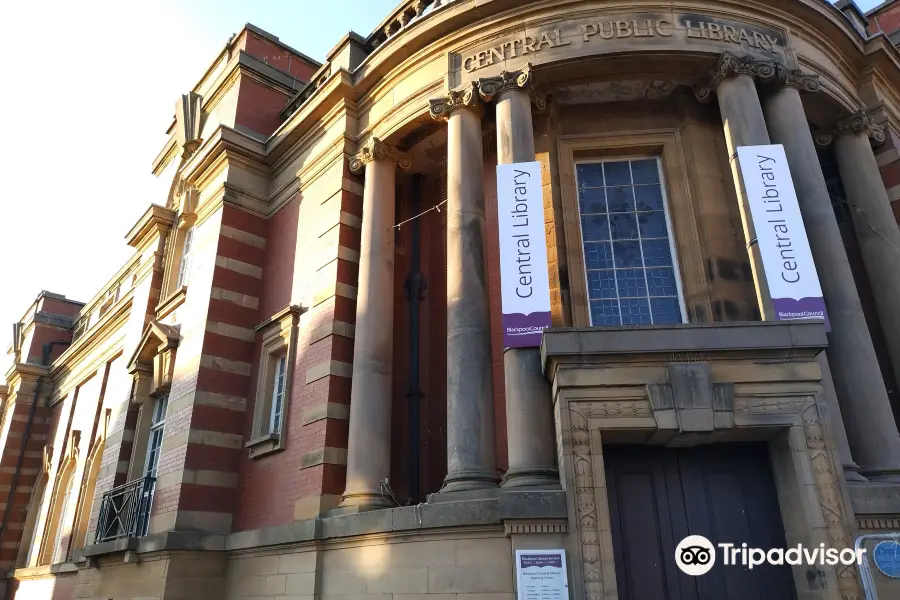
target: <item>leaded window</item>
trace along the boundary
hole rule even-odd
[[[655,157],[630,160],[606,160],[580,163],[575,166],[588,297],[592,326],[605,326],[682,323],[685,318],[659,160]]]

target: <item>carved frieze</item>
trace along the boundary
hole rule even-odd
[[[598,517],[592,452],[588,418],[583,411],[582,404],[577,409],[573,406],[570,410],[572,455],[574,473],[576,520],[578,527],[577,533],[581,550],[582,574],[584,581],[584,597],[588,600],[601,600],[604,596],[604,581],[601,560],[601,536]]]

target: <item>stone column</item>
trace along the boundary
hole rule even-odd
[[[365,171],[358,286],[348,443],[346,486],[341,507],[345,510],[371,509],[393,506],[393,502],[382,491],[381,482],[390,475],[393,326],[395,182],[396,167],[409,168],[409,161],[376,138],[372,138],[351,161],[350,167],[353,172]]]
[[[506,349],[504,353],[504,367],[509,467],[503,488],[559,488],[559,478],[556,461],[555,433],[550,385],[543,374],[539,347]],[[481,79],[477,84],[483,101],[496,101],[498,164],[529,162],[535,161],[535,149],[531,107],[533,98],[541,109],[544,101],[533,96],[532,72],[529,65],[517,72],[503,72],[497,77]]]
[[[717,95],[736,190],[745,238],[748,244],[748,251],[762,320],[774,320],[775,316],[770,293],[765,276],[753,222],[736,152],[739,146],[766,145],[770,142],[755,83],[757,79],[767,80],[775,75],[775,62],[759,60],[749,55],[737,55],[726,51],[720,57],[708,87],[697,90],[696,95],[701,102],[710,101],[713,95]]]
[[[854,228],[869,279],[872,283],[873,296],[895,376],[900,377],[900,234],[870,142],[883,143],[885,139],[884,129],[865,111],[860,111],[839,123],[834,134],[834,149]]]
[[[431,116],[448,121],[447,206],[447,432],[448,471],[441,493],[497,488],[499,478],[496,472],[489,313],[485,257],[485,203],[483,189],[483,154],[481,132],[482,111],[474,83],[431,102]]]
[[[860,481],[859,468],[853,461],[841,413],[862,427],[853,432],[853,449],[865,458],[866,471],[876,477],[879,471],[894,471],[900,463],[900,441],[891,413],[888,398],[842,239],[800,96],[800,90],[814,92],[819,90],[818,77],[781,69],[779,76],[780,88],[765,99],[764,109],[772,142],[784,146],[813,256],[816,263],[831,326],[827,358],[821,357],[824,390],[839,451],[848,481]],[[872,440],[867,433],[872,427],[893,430],[876,437],[891,441],[878,452],[863,447]],[[831,378],[828,372],[830,362]]]

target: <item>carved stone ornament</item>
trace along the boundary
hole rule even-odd
[[[743,75],[751,77],[759,83],[769,83],[776,79],[780,66],[774,59],[763,59],[747,54],[737,54],[725,51],[719,58],[718,63],[711,73],[710,82],[704,87],[695,89],[695,96],[701,102],[707,102],[711,100],[719,84],[726,79]]]
[[[821,147],[829,146],[837,137],[848,134],[864,133],[876,145],[885,142],[886,136],[883,125],[875,121],[872,115],[872,110],[861,107],[858,111],[838,122],[831,131],[825,129],[814,134],[814,142]]]
[[[179,146],[183,148],[183,157],[188,157],[198,148],[202,141],[200,137],[201,125],[201,114],[202,96],[193,92],[181,96],[176,105],[176,136]]]
[[[514,89],[521,89],[529,94],[537,110],[541,111],[546,108],[546,100],[544,96],[536,94],[532,66],[530,62],[524,67],[517,71],[502,71],[498,76],[482,78],[477,81],[478,94],[484,102],[491,102],[506,91]]]
[[[412,166],[410,159],[376,137],[372,137],[362,146],[357,154],[351,157],[350,162],[350,168],[352,172],[359,173],[363,171],[365,166],[370,163],[377,160],[382,160],[395,162],[402,169],[408,169]]]
[[[816,74],[804,73],[800,70],[790,70],[778,64],[777,71],[774,83],[780,86],[789,87],[793,87],[802,92],[815,93],[819,91],[821,87],[819,80],[819,76]]]
[[[863,133],[868,136],[871,141],[877,144],[883,143],[886,138],[884,126],[876,122],[867,109],[861,107],[857,112],[837,123],[834,133],[834,137],[838,137],[842,135]]]
[[[437,120],[441,120],[448,119],[453,111],[462,108],[475,108],[479,106],[478,90],[476,84],[473,82],[465,86],[451,91],[447,95],[437,99],[430,100],[430,113],[432,117]]]

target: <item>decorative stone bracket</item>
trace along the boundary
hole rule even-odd
[[[710,364],[669,364],[668,369],[669,383],[661,384],[647,384],[646,389],[658,428],[650,443],[659,444],[666,444],[679,434],[693,433],[702,434],[734,427],[734,383],[713,383]]]
[[[148,324],[138,345],[128,364],[128,371],[135,377],[135,386],[134,401],[140,403],[143,398],[167,392],[172,382],[177,348],[181,338],[177,328],[152,320]]]

